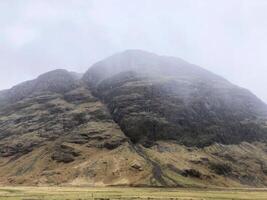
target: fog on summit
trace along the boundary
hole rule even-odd
[[[266,76],[267,63],[266,59],[267,45],[267,30],[266,17],[267,2],[262,0],[221,0],[217,1],[209,0],[172,0],[168,1],[160,0],[137,0],[133,1],[115,0],[87,0],[67,1],[38,0],[16,1],[0,1],[0,51],[1,55],[0,64],[0,89],[7,89],[21,82],[32,79],[43,73],[56,69],[63,69],[83,73],[94,63],[116,53],[129,49],[140,49],[162,55],[178,57],[222,76],[235,84],[249,89],[265,102],[267,101]]]

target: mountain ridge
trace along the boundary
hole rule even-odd
[[[0,99],[0,185],[67,185],[108,186],[112,185],[170,187],[205,187],[210,186],[261,187],[267,185],[267,106],[252,93],[233,84],[221,77],[180,59],[153,54],[142,51],[130,50],[110,57],[93,65],[83,76],[64,70],[56,70],[41,75],[35,79],[1,92]]]

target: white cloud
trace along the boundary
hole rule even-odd
[[[7,1],[0,1],[0,52],[3,56],[0,60],[0,88],[5,88],[49,70],[57,68],[65,68],[78,71],[85,71],[94,62],[119,51],[131,48],[143,49],[161,54],[177,56],[204,67],[221,75],[233,82],[249,89],[267,102],[267,60],[266,56],[267,48],[267,0],[261,0],[133,0],[47,0],[11,0]],[[6,79],[7,74],[11,74],[13,78]]]
[[[32,29],[24,27],[25,26],[17,25],[19,26],[14,26],[6,28],[2,33],[4,38],[8,44],[15,48],[19,48],[29,43],[35,39],[37,35],[36,31]]]

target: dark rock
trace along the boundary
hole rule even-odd
[[[55,152],[52,156],[51,158],[54,160],[58,162],[69,163],[74,161],[75,159],[73,155],[68,153],[62,152]]]
[[[0,152],[0,157],[8,157],[16,155],[22,155],[30,153],[36,146],[41,146],[41,144],[37,142],[27,142],[23,144],[21,143],[19,143],[11,145],[5,145],[1,147]]]
[[[143,171],[143,169],[140,163],[136,162],[132,164],[131,167],[132,168],[139,171]]]
[[[210,167],[216,174],[221,175],[227,176],[231,174],[232,173],[232,169],[231,166],[225,163],[212,163],[211,162]]]
[[[81,154],[73,148],[67,145],[61,144],[60,146],[56,147],[56,151],[52,154],[51,158],[56,161],[58,162],[69,163],[74,161],[76,156],[77,157]]]
[[[89,88],[93,89],[93,94],[106,103],[114,120],[118,123],[125,134],[130,138],[133,143],[142,143],[145,141],[151,142],[159,140],[174,140],[187,146],[194,146],[201,147],[208,146],[216,142],[226,144],[237,144],[243,141],[249,142],[267,140],[267,129],[263,127],[267,117],[267,106],[250,92],[234,85],[222,78],[197,66],[188,63],[180,59],[161,56],[141,51],[127,51],[111,57],[92,66],[83,77],[83,81],[87,83]]]
[[[202,174],[198,171],[194,169],[186,169],[182,171],[181,175],[187,177],[201,178],[202,176]]]
[[[104,146],[104,148],[111,150],[115,149],[121,145],[125,142],[126,142],[126,139],[118,139],[120,140],[115,140],[111,141],[113,140],[109,141],[106,141],[103,146]]]

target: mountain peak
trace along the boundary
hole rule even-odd
[[[56,70],[52,70],[38,76],[37,79],[45,78],[53,76],[68,76],[69,74],[69,72],[65,69],[54,69]]]
[[[63,93],[75,87],[76,87],[76,79],[73,74],[63,69],[55,69],[57,70],[50,71],[39,76],[36,79],[24,82],[11,88],[11,89],[3,91],[4,92],[0,93],[0,98],[2,102],[14,102],[22,99],[37,92],[52,92]]]
[[[210,72],[201,67],[191,64],[177,57],[163,56],[141,50],[127,50],[109,57],[95,64],[84,74],[83,79],[85,82],[94,84],[99,83],[103,80],[116,74],[117,74],[129,71],[146,76],[155,77],[159,77],[163,75],[167,77],[175,77],[183,79],[190,79],[206,81],[222,81],[226,83],[227,81],[221,77]]]
[[[129,49],[127,50],[126,50],[116,54],[115,55],[131,56],[158,56],[157,54],[147,51],[146,51],[139,49]]]
[[[232,84],[223,78],[198,66],[189,63],[178,58],[163,56],[158,55],[139,50],[128,50],[110,57],[93,65],[85,74],[83,79],[99,98],[104,100],[110,108],[115,120],[122,128],[126,135],[130,137],[133,142],[144,142],[165,139],[174,139],[179,141],[184,144],[191,145],[205,146],[213,142],[226,143],[236,143],[243,141],[254,140],[253,137],[258,138],[266,137],[261,124],[261,131],[254,132],[251,124],[245,124],[240,128],[237,121],[241,122],[246,121],[252,122],[256,116],[258,124],[258,117],[262,116],[267,116],[267,106],[250,92],[244,89]],[[134,106],[129,108],[129,104]],[[154,126],[159,127],[154,129]]]

